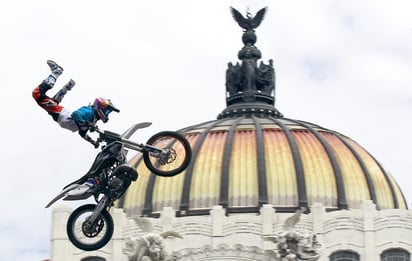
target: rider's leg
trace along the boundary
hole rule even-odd
[[[47,63],[50,68],[51,72],[51,74],[45,79],[42,82],[38,87],[39,87],[39,91],[41,95],[47,97],[46,92],[53,87],[58,77],[62,74],[63,70],[63,68],[53,61],[51,60],[47,60]],[[36,101],[38,100],[35,97]]]
[[[59,103],[47,96],[46,92],[53,87],[55,83],[57,78],[62,74],[63,68],[56,63],[48,59],[47,63],[51,70],[51,74],[37,87],[33,90],[32,95],[36,102],[51,115],[53,119],[57,121],[58,115],[63,107],[59,105]]]
[[[51,60],[47,60],[47,63],[50,68],[51,72],[51,74],[45,79],[43,81],[40,85],[40,90],[44,96],[46,92],[53,87],[57,79],[63,72],[63,68],[53,61]]]
[[[91,178],[87,179],[87,180],[84,184],[90,187],[91,188],[95,188],[99,186],[100,186],[101,182],[99,178],[95,177],[96,178]]]
[[[69,82],[64,85],[62,89],[61,89],[53,96],[53,100],[54,100],[58,103],[60,103],[64,97],[67,92],[68,91],[69,91],[74,87],[75,83],[75,81],[71,79]]]

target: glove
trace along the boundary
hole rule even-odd
[[[98,143],[100,142],[94,141],[93,140],[89,142],[91,142],[91,143],[95,148],[96,150],[98,148],[100,144]]]
[[[89,130],[90,132],[94,132],[97,128],[97,127],[93,125],[89,125]]]
[[[90,143],[97,149],[99,147],[100,143],[97,141],[93,140],[90,136],[87,135],[83,138],[85,139]]]

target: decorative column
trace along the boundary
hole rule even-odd
[[[123,228],[126,224],[127,220],[126,214],[124,213],[123,209],[115,208],[113,208],[111,212],[112,218],[113,216],[114,226],[114,230],[111,242],[112,244],[112,260],[125,260],[126,258],[124,254],[123,256]]]
[[[162,211],[160,219],[161,221],[162,232],[172,231],[173,229],[173,224],[175,217],[175,212],[172,207],[164,207]],[[165,239],[164,242],[166,252],[171,253],[173,252],[172,245],[172,240],[168,239],[170,240]]]
[[[223,206],[217,205],[219,206],[213,206],[212,210],[210,212],[212,227],[212,247],[216,249],[219,244],[223,243],[223,227],[225,219],[225,210],[221,207]]]
[[[312,207],[311,208],[312,217],[313,227],[313,234],[316,235],[318,241],[321,243],[323,242],[323,229],[324,231],[323,224],[326,212],[324,207],[323,204],[319,203],[314,203]]]
[[[72,260],[73,250],[74,247],[71,244],[67,236],[66,227],[68,218],[72,211],[70,207],[63,205],[61,205],[53,209],[52,214],[52,220],[51,243],[51,261],[68,261]]]
[[[260,210],[261,215],[262,229],[262,236],[264,237],[273,235],[274,231],[273,230],[273,220],[275,212],[275,210],[271,204],[264,204]],[[273,244],[272,242],[263,240],[263,249],[268,250],[272,250],[273,248]]]
[[[366,261],[375,261],[379,259],[379,256],[375,256],[374,239],[374,218],[376,210],[376,205],[371,202],[373,201],[369,200],[368,201],[364,201],[364,202],[361,207],[362,212],[363,216],[364,228],[364,258],[362,258]]]

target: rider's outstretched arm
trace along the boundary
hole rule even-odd
[[[100,147],[99,146],[99,143],[91,138],[90,136],[86,134],[83,138],[89,142],[96,148]]]
[[[79,135],[84,139],[90,143],[96,148],[100,147],[99,146],[99,143],[91,138],[87,133],[89,129],[89,127],[85,127],[87,126],[83,127],[79,127]]]
[[[75,121],[78,126],[79,130],[79,135],[87,141],[91,143],[95,148],[98,148],[99,144],[97,141],[95,141],[87,134],[90,129],[91,125],[91,121],[92,122],[94,118],[94,111],[87,106],[85,106],[77,110],[72,113],[71,118]]]

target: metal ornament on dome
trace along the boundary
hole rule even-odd
[[[255,45],[257,38],[255,30],[261,23],[265,15],[267,9],[266,7],[258,11],[254,18],[248,11],[245,17],[238,11],[231,6],[231,12],[234,19],[244,31],[242,37],[242,41],[244,45],[238,53],[238,58],[242,61],[232,65],[232,61],[228,63],[228,67],[226,71],[226,101],[227,107],[218,117],[218,119],[225,118],[236,117],[245,115],[284,117],[275,107],[275,72],[272,59],[266,64],[262,61],[258,64],[258,60],[262,57],[261,52]]]

